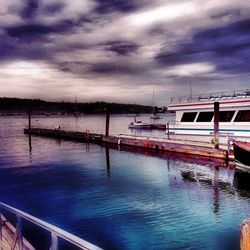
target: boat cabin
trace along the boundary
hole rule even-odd
[[[173,98],[168,107],[168,111],[175,111],[176,115],[175,123],[169,123],[169,129],[170,133],[179,134],[213,135],[214,111],[214,103],[219,101],[219,131],[220,135],[231,136],[250,136],[250,89],[243,92],[229,92],[218,94],[219,93],[200,96]]]

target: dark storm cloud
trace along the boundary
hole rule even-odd
[[[33,38],[31,43],[26,40],[25,42],[21,41],[20,43],[20,39],[7,36],[0,36],[0,61],[9,60],[17,60],[15,59],[24,60],[42,60],[51,58],[51,53],[50,49],[45,49],[44,45],[43,44],[44,41],[35,41]]]
[[[136,10],[141,6],[143,1],[142,0],[140,4],[140,1],[130,0],[131,1],[125,0],[104,0],[106,1],[101,0],[97,0],[98,6],[97,4],[96,11],[100,14],[104,14],[112,12],[117,11],[125,13],[128,12],[132,12]]]
[[[8,35],[12,37],[24,38],[27,37],[35,38],[38,36],[40,36],[48,34],[55,31],[54,27],[37,24],[27,24],[25,25],[21,25],[9,27],[5,29]]]
[[[63,49],[64,48],[57,48],[49,36],[51,34],[57,34],[60,32],[66,32],[67,28],[62,24],[59,24],[54,26],[35,24],[28,24],[26,25],[19,25],[5,28],[3,33],[0,37],[0,60],[6,60],[10,59],[15,60],[15,59],[30,60],[37,60],[52,59],[54,54]]]
[[[107,75],[112,74],[116,75],[129,74],[136,74],[140,72],[142,72],[143,69],[133,64],[131,64],[119,62],[110,63],[106,62],[107,63],[95,63],[90,69],[90,71],[94,73]]]
[[[73,10],[67,15],[60,12],[65,11],[65,9],[67,2],[58,0],[58,1],[49,2],[36,0],[25,0],[19,5],[9,5],[7,9],[9,15],[21,18],[18,22],[7,22],[1,23],[0,30],[0,61],[12,59],[13,60],[44,60],[46,59],[57,66],[57,62],[52,58],[59,52],[64,51],[65,53],[73,51],[73,50],[85,47],[81,42],[75,42],[71,44],[64,44],[62,41],[62,35],[69,36],[74,35],[74,30],[80,27],[83,27],[85,23],[90,23],[91,21],[85,13],[76,15]],[[57,42],[60,42],[60,46],[57,46]],[[46,21],[51,18],[51,22]]]
[[[56,3],[52,3],[47,5],[46,6],[43,11],[44,11],[44,13],[48,15],[52,15],[56,13],[60,12],[65,8],[65,4],[64,4],[60,2],[54,2]]]
[[[20,11],[20,13],[21,17],[25,19],[29,19],[29,20],[33,18],[36,14],[36,12],[39,6],[39,1],[37,0],[26,0],[24,1],[24,5],[23,7]]]
[[[171,53],[162,51],[156,56],[156,60],[165,66],[171,66],[190,63],[201,62],[210,62],[214,64],[217,70],[232,73],[240,73],[249,72],[250,68],[249,60],[250,56],[250,19],[233,23],[223,27],[204,30],[193,35],[191,42],[180,44],[178,49]]]
[[[5,30],[9,36],[13,37],[24,38],[36,39],[39,38],[44,37],[49,34],[52,33],[58,34],[71,31],[74,27],[74,23],[72,21],[68,20],[63,20],[55,24],[50,25],[46,25],[37,23],[29,23],[22,25],[18,25],[5,28]]]
[[[134,43],[127,41],[112,41],[107,43],[103,45],[107,50],[112,51],[118,54],[123,56],[128,55],[137,51],[139,46],[135,43]]]

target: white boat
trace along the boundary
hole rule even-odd
[[[141,121],[133,121],[135,122],[131,122],[129,125],[129,128],[132,129],[149,129],[151,128],[151,124],[149,123],[145,123]]]
[[[219,134],[220,138],[244,139],[244,141],[250,141],[250,90],[246,90],[244,91],[239,91],[219,93],[188,97],[181,97],[177,99],[172,98],[171,103],[168,107],[168,111],[175,111],[176,115],[176,119],[174,123],[169,123],[169,130],[166,131],[171,134],[185,136],[189,139],[192,137],[200,138],[205,135],[207,140],[208,135],[212,141],[214,133],[214,102],[219,102]]]

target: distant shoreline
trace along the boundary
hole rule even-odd
[[[143,114],[152,113],[153,107],[144,105],[115,103],[101,102],[76,103],[66,102],[50,102],[38,99],[30,99],[10,98],[2,97],[0,100],[0,116],[26,115],[29,111],[36,115],[42,115],[46,116],[55,115],[67,115],[80,116],[86,114],[105,114],[108,112],[112,114]],[[160,113],[166,112],[167,108],[161,108],[155,107],[155,110]]]

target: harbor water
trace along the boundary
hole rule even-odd
[[[27,117],[10,117],[0,117],[0,201],[15,207],[53,224],[105,249],[217,249],[239,249],[239,228],[241,221],[250,216],[250,192],[247,186],[241,183],[240,175],[233,169],[220,163],[207,159],[193,158],[171,153],[159,153],[131,148],[120,148],[116,147],[108,148],[98,145],[38,137],[23,135],[23,128],[27,126]],[[105,127],[105,116],[94,115],[79,117],[32,117],[32,126],[51,128],[60,125],[63,129],[104,133]],[[128,133],[150,136],[166,136],[164,131],[132,131],[127,128],[133,118],[114,114],[111,118],[111,134]],[[49,243],[46,233],[42,233],[35,227],[24,222],[24,235],[39,249],[46,249]],[[60,241],[61,249],[72,249],[74,248]],[[140,116],[141,121],[147,121],[150,116]],[[158,122],[161,123],[174,118],[165,117]]]

